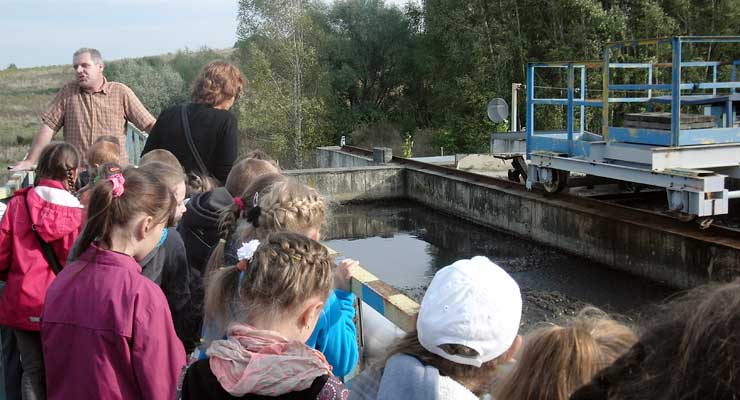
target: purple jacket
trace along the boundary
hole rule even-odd
[[[175,333],[167,301],[160,288],[141,273],[141,267],[133,258],[124,254],[100,249],[92,245],[75,261],[67,265],[48,289],[42,319],[41,332],[46,373],[48,399],[174,399],[176,391],[177,379],[186,362],[183,346]]]

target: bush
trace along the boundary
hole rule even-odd
[[[186,93],[184,79],[171,66],[164,64],[155,67],[145,60],[137,60],[129,59],[110,63],[106,69],[106,74],[109,80],[120,82],[130,87],[150,112],[156,117],[164,108],[186,101],[188,97]]]
[[[10,63],[6,69],[7,70],[16,70],[18,69],[16,65],[17,64],[11,63]]]

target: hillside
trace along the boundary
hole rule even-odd
[[[0,167],[4,170],[6,165],[23,157],[29,146],[31,139],[39,126],[38,114],[43,110],[54,94],[66,81],[74,77],[70,65],[65,65],[0,71],[0,150]]]
[[[0,183],[5,183],[7,176],[6,167],[23,158],[28,150],[34,134],[39,128],[39,115],[62,85],[75,77],[71,65],[58,65],[41,67],[0,70]],[[234,49],[210,50],[203,49],[195,52],[187,50],[155,56],[123,60],[116,60],[106,63],[110,70],[106,74],[109,78],[122,66],[128,66],[132,62],[141,64],[148,62],[157,65],[161,65],[179,60],[180,64],[191,70],[193,75],[207,60],[196,59],[205,54],[210,59],[219,57],[228,58]],[[130,85],[134,82],[124,82]],[[56,137],[61,140],[61,134]],[[113,80],[118,80],[114,75]]]

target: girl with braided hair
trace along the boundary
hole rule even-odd
[[[189,367],[184,376],[181,399],[262,399],[266,398],[285,399],[317,399],[324,400],[347,399],[350,393],[331,372],[331,367],[322,353],[305,344],[318,321],[333,285],[332,258],[321,244],[300,234],[283,232],[273,234],[262,240],[252,256],[238,290],[236,322],[229,324],[226,339],[213,341],[207,351],[209,359],[200,360]]]
[[[207,270],[207,281],[205,305],[206,327],[213,330],[205,335],[206,343],[212,339],[222,337],[225,327],[233,320],[235,312],[234,300],[238,299],[239,285],[245,279],[243,271],[249,268],[251,252],[258,242],[264,240],[269,234],[277,232],[291,232],[301,234],[313,240],[320,239],[320,229],[326,218],[326,210],[324,200],[315,190],[288,178],[267,175],[256,180],[235,203],[223,213],[221,220],[222,240],[212,254]],[[341,377],[349,373],[357,363],[359,357],[356,328],[354,324],[354,296],[350,290],[349,283],[353,270],[358,264],[356,260],[345,259],[335,269],[334,290],[330,293],[315,329],[306,343],[324,353],[332,366],[334,375]],[[245,243],[242,257],[233,257],[233,250],[224,252],[229,243]],[[233,234],[238,240],[229,240]]]
[[[45,384],[43,360],[41,349],[40,321],[46,293],[66,259],[81,229],[83,218],[83,207],[73,194],[81,158],[77,148],[67,143],[55,143],[49,145],[42,151],[36,171],[37,178],[34,186],[16,192],[11,200],[0,224],[0,279],[7,282],[0,299],[0,324],[14,328],[23,367],[22,388],[23,398],[45,398]]]

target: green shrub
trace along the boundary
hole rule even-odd
[[[138,60],[128,59],[110,63],[106,69],[106,74],[109,80],[123,83],[130,87],[151,113],[156,117],[164,108],[186,101],[188,97],[186,93],[184,80],[177,71],[167,64],[161,64],[156,67],[145,60]]]

